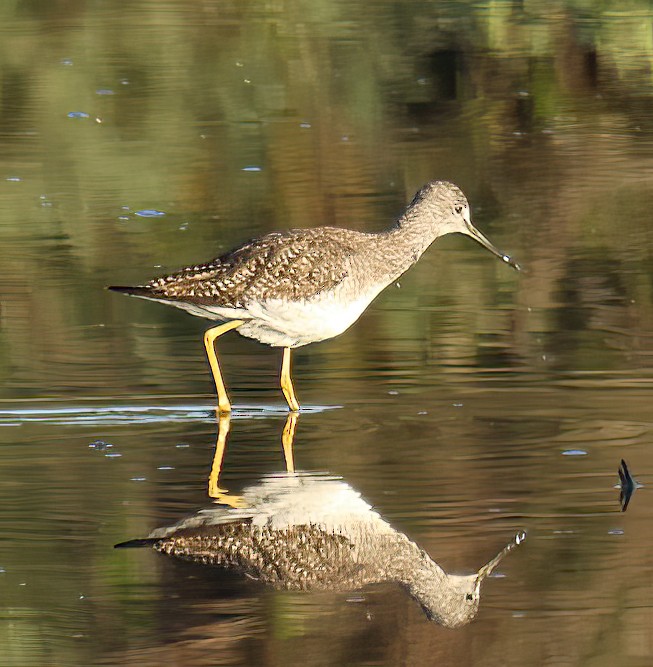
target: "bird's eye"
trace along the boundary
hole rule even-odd
[[[474,597],[473,594],[469,593],[467,593],[466,596],[466,600],[469,601],[473,601]]]
[[[461,214],[463,210],[463,206],[461,205],[457,205],[456,204],[455,209],[456,214],[460,215]]]

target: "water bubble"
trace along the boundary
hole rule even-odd
[[[87,447],[95,449],[99,451],[103,451],[114,446],[110,443],[99,439],[90,443]]]
[[[123,455],[117,452],[108,452],[104,454],[106,458],[117,458],[122,456]]]
[[[245,167],[241,169],[241,171],[250,172],[259,172],[263,169],[259,166],[250,165]]]
[[[85,112],[79,111],[72,111],[74,112],[69,112],[67,115],[68,118],[89,118],[89,114]]]
[[[189,444],[185,443],[178,443],[175,447],[180,449],[183,448],[189,448],[190,446]]]
[[[11,176],[13,177],[8,177],[4,180],[11,182],[20,182],[23,180],[19,177]]]
[[[311,124],[307,122],[304,122],[300,123],[300,128],[305,129],[309,129],[311,128]]]
[[[61,60],[60,63],[65,66],[72,66],[73,64],[73,60],[69,58],[65,58]]]
[[[135,216],[136,215],[140,217],[161,217],[166,215],[165,212],[153,209],[144,209],[135,212]]]
[[[614,528],[616,529],[612,529],[608,530],[608,534],[611,535],[615,535],[617,536],[624,535],[625,531],[622,529]]]
[[[134,481],[139,482],[146,481],[146,477],[142,476],[144,477],[134,477],[130,478],[130,481]]]
[[[562,455],[565,456],[584,456],[588,454],[589,453],[585,450],[579,449],[569,449],[571,450],[566,450],[562,451]]]
[[[111,89],[97,89],[96,92],[97,95],[113,95],[116,93]]]
[[[174,466],[164,465],[157,467],[157,470],[166,471],[170,470],[174,470],[175,468]]]

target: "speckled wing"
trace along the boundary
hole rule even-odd
[[[201,306],[233,308],[246,308],[249,301],[280,298],[303,300],[334,288],[347,276],[348,258],[355,249],[357,232],[334,228],[317,228],[270,234],[250,242],[208,263],[187,267],[173,274],[154,279],[140,288],[132,288],[131,294],[164,300],[181,300]]]
[[[276,531],[267,527],[255,526],[248,522],[235,522],[202,527],[182,529],[156,542],[153,546],[158,551],[183,560],[235,570],[280,588],[299,590],[319,590],[356,587],[366,583],[365,569],[354,558],[354,546],[346,536],[323,530],[316,526],[295,526]]]

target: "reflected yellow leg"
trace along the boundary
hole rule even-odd
[[[280,381],[281,387],[289,407],[291,411],[295,412],[301,409],[295,395],[291,377],[291,348],[285,347],[283,352],[283,356]]]
[[[299,415],[297,412],[289,412],[282,434],[282,442],[287,472],[295,472],[294,462],[293,447],[296,426]]]
[[[233,495],[229,495],[228,490],[224,489],[219,486],[219,480],[226,447],[226,442],[230,427],[230,417],[228,413],[220,416],[218,424],[218,433],[215,451],[211,469],[208,480],[208,495],[217,503],[230,505],[235,508],[247,506],[242,496]]]
[[[211,368],[218,396],[218,408],[220,413],[230,413],[231,407],[225,387],[222,378],[216,353],[215,354],[214,342],[219,336],[244,324],[244,320],[234,320],[207,330],[204,335],[204,342],[208,358]]]
[[[221,471],[225,452],[227,436],[230,428],[230,417],[228,413],[219,416],[218,427],[218,433],[212,466],[208,480],[208,495],[212,498],[218,498],[222,494],[227,493],[227,490],[219,487],[219,478]]]

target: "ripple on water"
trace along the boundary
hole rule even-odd
[[[185,423],[201,420],[215,423],[216,413],[214,404],[201,404],[199,405],[185,405],[103,406],[47,407],[8,409],[0,409],[0,426],[16,426],[26,423],[37,423],[67,425],[118,425],[138,423],[175,422]],[[234,406],[230,419],[262,419],[288,414],[287,405],[248,405]],[[302,406],[302,413],[319,413],[343,406]],[[101,440],[96,440],[89,444],[90,448],[103,450],[114,446]],[[182,443],[180,447],[189,446]]]

